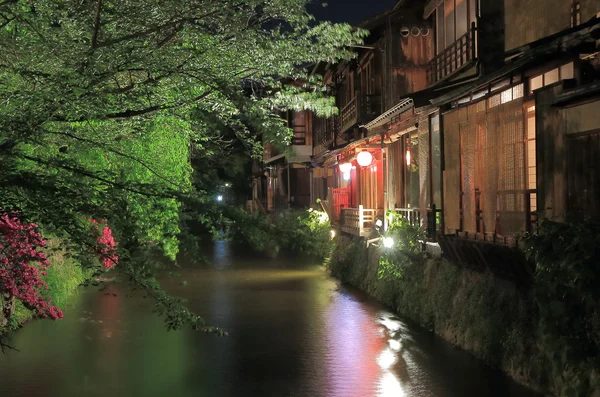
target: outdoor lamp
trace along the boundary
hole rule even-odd
[[[411,162],[411,154],[409,149],[407,149],[406,154],[406,162],[407,166],[410,166]]]
[[[359,165],[363,167],[367,167],[368,166],[372,163],[373,157],[371,153],[367,151],[362,151],[357,155],[356,159]]]
[[[345,174],[350,172],[352,168],[352,164],[349,162],[345,162],[347,163],[340,163],[339,166],[340,171]]]
[[[393,238],[389,237],[384,237],[382,243],[383,241],[383,246],[386,248],[391,248],[394,246],[394,242]]]

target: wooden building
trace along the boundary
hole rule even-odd
[[[531,230],[541,218],[599,217],[600,209],[600,0],[400,0],[395,8],[360,25],[372,32],[354,61],[336,65],[320,65],[326,82],[330,85],[341,114],[329,119],[311,118],[312,152],[310,175],[310,204],[323,199],[334,223],[343,231],[369,237],[377,218],[383,219],[386,210],[396,210],[428,232],[430,239],[438,241],[445,253],[458,262],[490,262],[490,247],[515,246],[520,233]],[[371,160],[361,166],[359,156]]]
[[[286,150],[279,149],[268,143],[263,144],[263,157],[261,167],[262,172],[257,174],[254,179],[252,207],[265,212],[286,210],[292,208],[303,208],[311,205],[311,193],[312,189],[310,164],[313,153],[313,122],[312,111],[301,111],[297,112],[289,111],[281,115],[292,130],[291,146]]]

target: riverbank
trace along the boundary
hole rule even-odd
[[[48,258],[50,265],[47,270],[48,275],[44,278],[48,286],[47,295],[51,300],[52,304],[62,309],[66,306],[81,284],[89,278],[89,274],[83,270],[80,264],[72,257],[66,251],[64,242],[59,238],[47,238],[45,252]],[[0,310],[0,335],[13,331],[19,328],[35,317],[34,313],[23,306],[21,302],[17,300],[15,304],[14,312],[8,322],[2,315],[2,310]]]
[[[338,237],[331,257],[327,264],[332,275],[364,291],[397,312],[410,318],[462,349],[467,351],[491,366],[500,369],[516,381],[541,393],[550,393],[556,390],[558,380],[552,378],[552,366],[539,346],[537,325],[538,313],[531,289],[518,286],[511,282],[499,279],[490,274],[480,273],[459,267],[442,259],[429,257],[406,266],[402,276],[397,278],[381,278],[379,272],[380,249],[372,245],[367,249],[363,240],[343,235]],[[598,396],[598,392],[590,395]]]

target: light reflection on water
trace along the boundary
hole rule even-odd
[[[167,289],[188,299],[191,307],[206,318],[209,323],[225,328],[231,336],[221,338],[186,330],[167,332],[152,310],[152,302],[139,296],[130,298],[120,285],[112,285],[108,291],[85,290],[66,311],[66,319],[59,322],[35,321],[14,334],[12,343],[22,351],[0,357],[0,397],[140,396],[295,397],[392,397],[533,396],[490,369],[427,332],[400,319],[362,294],[339,285],[316,266],[295,261],[240,258],[225,243],[216,243],[211,264],[186,263],[180,271],[182,279],[165,278],[162,282]]]

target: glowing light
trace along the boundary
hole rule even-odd
[[[383,225],[383,223],[381,219],[377,219],[375,223],[375,225],[377,228],[381,228]]]
[[[377,360],[378,365],[383,369],[388,369],[396,363],[397,361],[396,353],[390,349],[384,349],[380,355]]]
[[[336,235],[336,231],[332,229],[331,231],[330,229],[330,233],[331,239],[334,239]]]
[[[378,397],[402,397],[407,396],[402,386],[396,376],[392,372],[386,371],[379,382],[378,388],[379,390]]]
[[[348,162],[344,163],[340,163],[339,166],[340,171],[345,174],[345,173],[349,173],[352,168],[352,164]]]
[[[410,150],[407,150],[406,153],[406,164],[409,165],[411,164],[411,155]]]
[[[225,187],[229,187],[232,185],[229,183],[225,183]]]
[[[393,333],[401,329],[401,325],[399,321],[394,320],[388,317],[382,317],[378,322],[384,326],[387,330]]]
[[[222,201],[223,200],[223,196],[222,195],[218,195],[217,197],[217,201]]]
[[[373,166],[372,171],[373,172],[377,172],[377,166]]]
[[[397,352],[399,351],[401,347],[401,343],[397,340],[393,339],[387,340],[391,350],[395,352]]]
[[[314,211],[317,212],[319,216],[318,221],[321,225],[329,220],[328,214],[324,212],[320,212]]]
[[[349,181],[350,179],[350,172],[344,172],[343,174],[343,178],[345,181]]]
[[[369,166],[371,164],[373,157],[370,152],[366,151],[363,151],[358,154],[356,159],[359,165],[365,167]]]
[[[391,248],[394,246],[394,242],[393,238],[389,237],[384,237],[382,243],[383,241],[383,246],[386,248]]]

